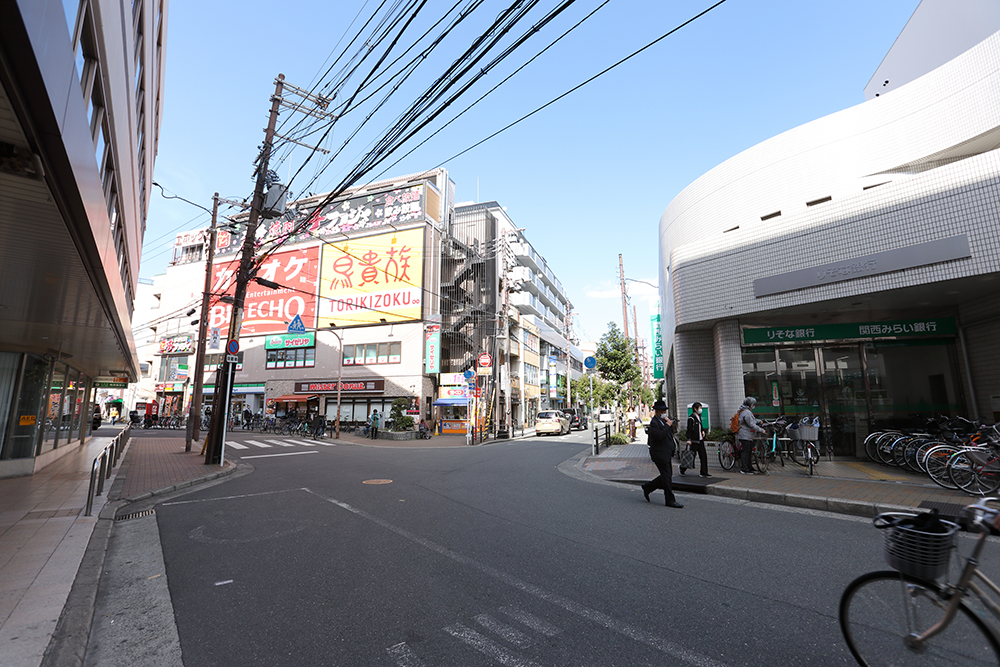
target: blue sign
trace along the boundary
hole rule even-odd
[[[475,372],[472,370],[466,370],[464,373],[464,377],[467,379],[471,379],[475,376]]]
[[[226,347],[227,351],[230,355],[236,355],[239,351],[240,348],[238,340],[232,339],[234,340],[229,340]]]
[[[587,356],[584,361],[584,366],[589,369],[596,368],[596,358],[592,356]]]
[[[305,333],[306,331],[305,327],[300,315],[296,315],[293,319],[288,325],[287,330],[288,333]]]

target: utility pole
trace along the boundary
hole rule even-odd
[[[619,253],[619,264],[620,280],[622,299],[624,330],[624,335],[627,341],[629,337],[629,333],[627,307],[627,300],[622,255]]]
[[[213,196],[213,203],[211,223],[208,233],[207,243],[208,247],[207,251],[204,288],[200,314],[198,333],[198,344],[195,363],[193,395],[189,407],[189,422],[191,426],[188,430],[186,440],[185,451],[190,452],[192,448],[192,440],[196,441],[200,440],[201,416],[201,406],[203,394],[204,368],[208,315],[210,300],[211,280],[216,240],[216,228],[219,199],[218,191]]]
[[[637,364],[641,363],[640,362],[639,351],[639,339],[636,309],[635,303],[632,307],[633,315],[633,326],[635,334],[634,344]]]
[[[566,350],[567,378],[567,398],[566,405],[567,409],[572,409],[571,392],[571,357],[570,348],[571,344],[570,339],[570,327],[572,315],[568,307],[565,319],[566,341],[567,345]]]
[[[242,314],[250,273],[250,266],[254,259],[254,246],[258,221],[261,212],[270,156],[284,82],[284,74],[278,74],[269,119],[259,163],[257,168],[255,188],[245,234],[241,259],[237,275],[232,313],[227,341],[237,340],[242,321]],[[227,349],[226,362],[222,365],[213,399],[213,417],[207,438],[206,464],[222,465],[224,436],[226,426],[224,417],[228,415],[228,406],[230,402],[234,364],[229,361],[230,356]]]

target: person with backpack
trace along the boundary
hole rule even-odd
[[[756,433],[765,433],[764,429],[760,427],[753,413],[753,409],[756,404],[756,399],[752,397],[746,397],[743,403],[733,419],[737,424],[737,438],[741,446],[740,469],[740,474],[756,474],[751,466],[751,457]]]
[[[682,504],[678,503],[672,490],[672,467],[671,458],[674,452],[674,421],[666,417],[667,406],[663,400],[658,400],[653,406],[656,415],[651,418],[647,428],[650,456],[659,473],[657,477],[641,486],[645,499],[649,503],[649,496],[655,489],[664,489],[666,507],[683,508]]]
[[[373,410],[370,420],[370,430],[369,437],[372,439],[377,439],[380,418],[379,414],[377,410]]]
[[[699,456],[700,464],[700,477],[705,478],[713,477],[708,472],[708,463],[707,454],[704,441],[704,431],[701,419],[702,405],[699,401],[692,404],[692,413],[687,419],[686,438],[688,447]],[[680,466],[679,471],[683,477],[687,468]]]

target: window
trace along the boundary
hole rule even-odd
[[[220,368],[224,362],[225,354],[207,354],[205,357],[204,372],[209,373],[214,372]],[[244,352],[240,351],[238,354],[238,362],[236,368],[237,371],[243,371],[243,364]]]
[[[539,336],[527,330],[523,330],[524,338],[524,344],[527,349],[536,353],[539,351]]]
[[[531,385],[538,385],[539,373],[539,368],[530,364],[524,364],[525,383]]]
[[[300,348],[273,350],[267,350],[266,369],[293,368],[315,367],[315,347]]]
[[[343,352],[343,366],[394,364],[401,363],[401,342],[384,342],[382,343],[374,343],[350,345],[344,345]]]

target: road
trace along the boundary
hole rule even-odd
[[[863,572],[882,568],[880,536],[865,519],[682,494],[683,510],[665,508],[659,492],[646,504],[638,487],[590,481],[563,463],[586,448],[585,433],[465,448],[411,450],[376,447],[304,445],[261,447],[244,443],[232,451],[254,467],[253,472],[158,504],[155,517],[185,666],[264,665],[509,666],[777,665],[851,665],[835,616],[844,585]]]

